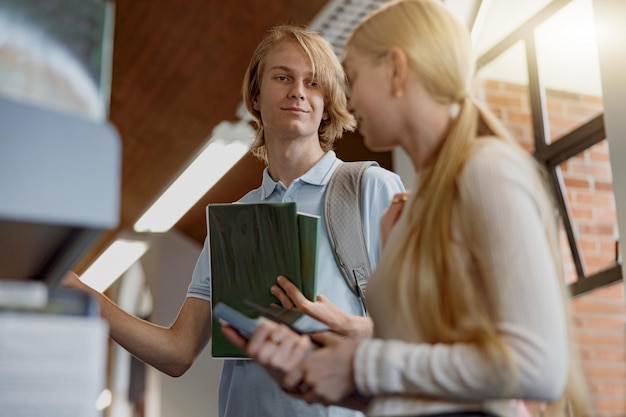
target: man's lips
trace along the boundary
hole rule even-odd
[[[305,113],[307,113],[309,112],[301,108],[297,107],[284,107],[286,108],[282,108],[282,110],[289,111]]]

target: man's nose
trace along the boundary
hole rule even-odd
[[[301,81],[295,81],[290,91],[290,98],[301,99],[299,100],[304,99],[304,83]]]

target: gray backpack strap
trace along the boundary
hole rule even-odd
[[[374,161],[359,161],[355,162],[343,162],[334,171],[328,184],[325,199],[324,209],[326,227],[335,258],[347,284],[354,294],[360,297],[365,308],[364,296],[366,289],[367,280],[371,272],[371,268],[363,230],[363,223],[361,190],[362,174],[370,166],[379,164]]]

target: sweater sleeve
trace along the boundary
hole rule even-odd
[[[497,329],[510,352],[514,364],[512,372],[500,368],[486,357],[473,344],[419,344],[396,340],[373,339],[362,342],[357,350],[354,363],[356,384],[360,392],[370,395],[397,394],[471,401],[501,398],[520,398],[550,401],[560,396],[567,378],[568,358],[567,329],[557,272],[550,251],[543,220],[545,211],[536,189],[536,176],[520,156],[500,145],[481,147],[466,164],[459,183],[462,206],[461,218],[470,234],[467,239],[477,263],[476,268],[494,288],[500,313]],[[513,388],[510,381],[517,381]]]

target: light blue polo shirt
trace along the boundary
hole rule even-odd
[[[333,303],[344,311],[357,315],[365,314],[360,301],[351,291],[336,264],[325,226],[324,211],[324,198],[328,182],[333,171],[341,162],[333,151],[329,151],[316,165],[303,175],[292,182],[288,188],[271,178],[266,167],[264,171],[262,185],[244,196],[239,202],[297,202],[297,211],[320,216],[322,221],[319,249],[317,292],[324,295]],[[309,405],[284,393],[262,367],[250,360],[225,360],[220,384],[219,401],[219,417],[269,417],[280,416],[317,417],[362,416],[362,414],[344,408]],[[403,191],[404,187],[398,175],[375,165],[365,170],[362,185],[364,233],[372,269],[377,263],[380,251],[380,219],[394,194]],[[210,300],[210,259],[207,238],[194,270],[187,296]]]

